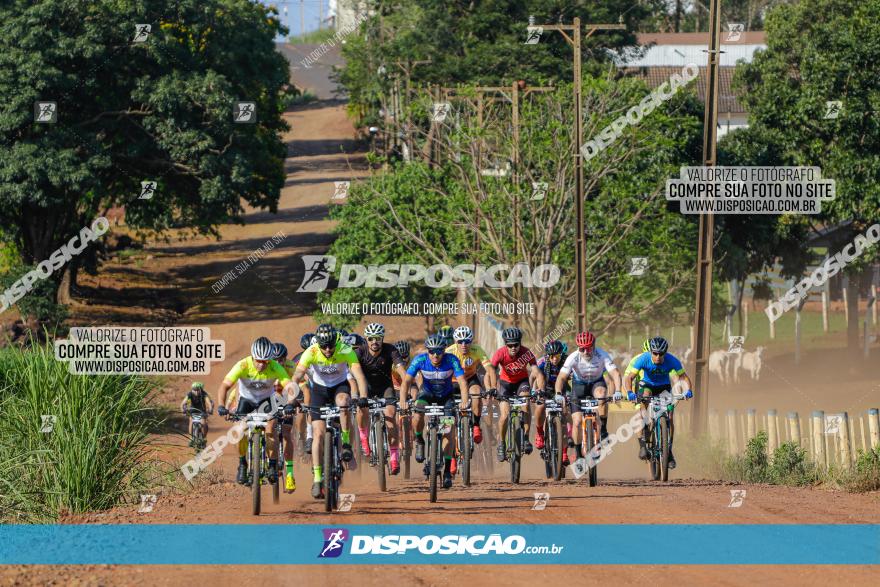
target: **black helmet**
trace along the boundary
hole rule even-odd
[[[430,350],[439,349],[445,349],[447,345],[445,345],[443,339],[437,334],[435,334],[430,336],[426,339],[425,344],[426,349]]]
[[[520,343],[522,339],[522,332],[519,328],[511,327],[503,330],[502,334],[502,338],[505,344],[514,342],[516,343]]]
[[[560,340],[552,340],[547,342],[544,348],[547,355],[563,354],[563,346]]]
[[[311,346],[312,342],[312,338],[315,336],[314,333],[307,333],[301,336],[300,342],[301,348],[304,350]]]
[[[267,361],[273,359],[273,344],[267,337],[260,337],[253,342],[251,349],[251,355],[254,360],[263,361]]]
[[[668,350],[668,342],[665,338],[661,337],[655,337],[649,340],[649,345],[650,351],[653,353],[666,353]]]
[[[394,345],[401,357],[402,358],[406,358],[410,356],[410,346],[408,342],[404,341],[397,341]]]
[[[318,344],[324,346],[332,344],[337,341],[337,330],[330,324],[325,323],[320,325],[316,331],[315,336]]]
[[[288,354],[288,350],[286,346],[282,343],[278,342],[273,344],[273,360],[280,361],[286,358]]]
[[[437,334],[441,339],[446,347],[447,347],[454,343],[454,329],[450,326],[447,325],[442,327],[438,330]]]

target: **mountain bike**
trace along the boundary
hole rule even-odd
[[[496,402],[491,401],[492,396],[487,393],[488,401],[484,403],[481,424],[481,429],[483,433],[483,441],[477,452],[476,462],[480,465],[483,472],[489,477],[493,477],[496,456],[495,449],[498,435],[496,431],[499,419],[499,414]]]
[[[445,406],[434,404],[414,408],[424,413],[426,420],[426,428],[428,432],[427,448],[427,457],[425,467],[425,473],[429,482],[429,496],[432,503],[437,501],[437,495],[438,477],[442,476],[444,469],[444,457],[442,447],[443,436],[449,433],[455,424],[455,418],[451,416],[445,416]]]
[[[413,448],[414,437],[411,416],[408,412],[406,413],[399,412],[398,428],[400,432],[400,445],[401,465],[404,479],[410,479],[410,471]]]
[[[273,419],[279,421],[275,427],[276,431],[280,428],[280,420],[283,414],[283,405],[277,405],[273,403],[274,409],[270,412],[253,412],[243,415],[230,414],[228,419],[235,421],[244,421],[248,432],[248,445],[246,455],[248,478],[247,484],[251,486],[252,494],[252,515],[259,515],[261,510],[261,485],[266,482],[269,469],[269,462],[267,448],[266,430],[269,422]],[[276,487],[278,482],[276,478]]]
[[[386,477],[391,475],[390,455],[390,449],[384,411],[387,405],[393,405],[396,401],[380,398],[368,399],[368,407],[370,415],[370,424],[368,441],[370,449],[370,466],[377,468],[379,487],[380,491],[387,491]]]
[[[501,401],[509,402],[510,410],[507,418],[506,449],[506,459],[510,464],[510,477],[511,483],[518,484],[520,480],[521,466],[521,458],[524,453],[524,445],[527,438],[525,427],[525,413],[524,406],[528,405],[537,393],[533,389],[529,396],[518,396],[507,398],[497,398]]]
[[[341,426],[340,417],[342,408],[325,406],[320,408],[320,418],[326,421],[326,426],[323,441],[323,489],[325,501],[325,512],[331,512],[339,507],[339,489],[342,480],[344,469],[341,457],[341,448],[339,444],[341,437]]]
[[[598,476],[597,469],[601,427],[598,412],[601,404],[603,400],[597,399],[582,399],[580,403],[583,415],[580,426],[581,430],[581,443],[582,453],[589,464],[588,479],[590,487],[595,487],[598,483]]]
[[[646,441],[650,473],[653,480],[668,481],[669,461],[669,455],[671,443],[672,418],[676,402],[684,398],[683,394],[664,392],[656,396],[638,398],[642,404],[646,404],[649,431]]]
[[[555,399],[542,399],[538,398],[537,403],[543,403],[545,410],[544,435],[545,443],[541,451],[541,456],[544,461],[546,477],[557,481],[561,480],[564,474],[564,467],[562,466],[564,450],[566,449],[565,434],[565,423],[563,417],[563,404]],[[557,396],[560,400],[562,396]]]
[[[207,414],[200,410],[189,407],[188,414],[192,421],[190,430],[191,436],[191,441],[190,445],[198,452],[206,447],[206,424]]]
[[[471,482],[471,469],[475,447],[473,434],[475,422],[471,402],[473,398],[481,397],[484,398],[488,396],[484,390],[477,394],[469,393],[469,398],[466,402],[465,410],[461,410],[462,399],[456,399],[457,409],[455,413],[456,419],[456,445],[458,461],[458,469],[462,474],[462,481],[465,486],[470,486]]]

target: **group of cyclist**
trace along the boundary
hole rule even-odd
[[[293,429],[312,458],[313,481],[312,497],[323,498],[321,457],[325,423],[318,415],[322,406],[339,406],[343,462],[353,461],[349,408],[353,405],[362,452],[369,457],[367,408],[371,399],[383,399],[392,476],[400,471],[400,437],[397,418],[411,415],[416,463],[425,461],[424,419],[420,409],[429,404],[442,405],[447,416],[455,415],[456,399],[462,411],[470,404],[474,419],[473,440],[477,445],[483,441],[482,421],[484,401],[496,403],[499,415],[497,458],[500,463],[508,458],[505,443],[509,400],[515,396],[552,399],[564,405],[568,419],[567,448],[563,448],[563,465],[570,464],[568,448],[575,448],[577,458],[583,458],[580,435],[581,399],[594,398],[600,400],[601,439],[607,437],[608,403],[668,393],[677,380],[685,387],[684,398],[692,398],[691,383],[680,361],[668,351],[668,343],[662,336],[645,340],[642,353],[633,357],[622,376],[608,352],[597,346],[594,334],[582,331],[575,336],[577,351],[568,354],[567,344],[557,339],[545,343],[541,357],[522,344],[523,331],[514,327],[502,330],[503,345],[490,356],[474,342],[474,333],[468,326],[444,327],[424,341],[424,350],[410,359],[410,345],[405,341],[387,344],[383,324],[368,323],[361,337],[325,324],[300,338],[301,352],[289,360],[286,346],[262,337],[253,342],[250,355],[240,361],[227,373],[217,392],[218,415],[227,415],[233,403],[236,415],[269,410],[273,394],[280,394],[284,401],[284,455],[277,455],[269,444],[269,483],[278,483],[276,468],[279,456],[285,459],[285,491],[292,492],[296,487],[293,471]],[[443,440],[444,463],[443,486],[449,488],[456,470],[451,432]],[[534,448],[544,448],[544,408],[539,400],[534,407],[535,423]],[[239,444],[238,483],[247,482],[246,437]],[[526,404],[524,454],[530,454],[531,405]],[[639,459],[648,459],[645,430],[639,441]],[[204,403],[203,390],[194,388],[189,397]],[[670,449],[669,467],[676,465]]]

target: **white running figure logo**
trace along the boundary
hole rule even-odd
[[[342,542],[343,530],[340,529],[335,532],[331,533],[329,539],[329,543],[321,553],[321,557],[323,557],[329,552],[338,549],[342,548]]]

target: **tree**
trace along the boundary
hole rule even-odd
[[[217,225],[240,217],[243,200],[252,206],[275,209],[284,178],[283,163],[286,151],[278,133],[288,128],[281,115],[289,65],[274,49],[274,37],[285,29],[265,6],[244,0],[163,0],[149,3],[108,1],[84,3],[73,0],[16,0],[0,7],[0,92],[6,98],[0,106],[0,177],[0,224],[17,245],[26,264],[39,263],[86,225],[113,206],[126,206],[126,223],[139,230],[161,232],[173,227],[187,227],[205,234],[216,234]],[[239,100],[256,104],[257,124],[233,123],[233,102]],[[56,124],[34,123],[34,102],[56,101],[58,117]],[[134,42],[136,22],[152,25],[145,42]],[[156,181],[153,199],[138,199],[143,181]]]
[[[845,0],[813,0],[778,6],[768,13],[766,24],[768,49],[755,54],[754,61],[737,69],[735,86],[750,114],[750,122],[776,165],[820,166],[823,177],[836,180],[836,199],[822,203],[822,215],[807,220],[815,231],[820,225],[849,224],[841,230],[837,250],[876,221],[880,207],[880,128],[876,122],[880,108],[880,42],[880,0],[870,0],[854,4]],[[858,295],[850,295],[849,348],[854,351],[858,346]],[[866,274],[864,267],[879,256],[876,247],[845,269],[851,278]],[[836,118],[827,116],[828,101],[842,101],[842,109]]]

